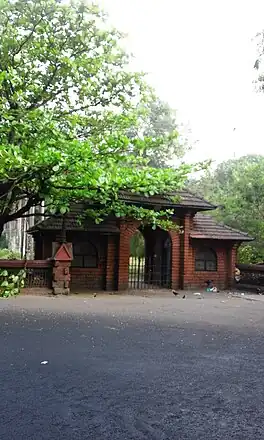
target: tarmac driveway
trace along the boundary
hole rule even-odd
[[[191,297],[184,300],[175,298],[105,297],[94,298],[82,297],[58,298],[24,297],[0,302],[0,384],[1,388],[0,409],[0,440],[72,440],[79,439],[108,440],[159,440],[220,439],[255,440],[264,438],[264,302],[222,297],[201,299]]]

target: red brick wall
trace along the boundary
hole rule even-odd
[[[221,242],[203,242],[202,240],[190,242],[189,253],[189,260],[185,262],[186,266],[186,272],[189,277],[184,279],[184,289],[205,289],[205,280],[213,280],[215,286],[221,289],[227,288],[230,284],[230,280],[229,273],[233,275],[233,268],[235,264],[235,252],[230,250],[230,244]],[[204,244],[216,252],[217,258],[217,271],[214,272],[210,271],[195,271],[195,256],[196,248]],[[233,261],[231,264],[231,254]]]
[[[117,289],[117,271],[118,265],[117,267],[118,259],[117,261],[118,255],[117,256],[118,250],[118,240],[117,242],[118,237],[114,236],[109,236],[108,239],[107,253],[106,262],[106,280],[105,287],[107,291],[113,291]]]
[[[182,238],[181,257],[180,255],[181,261],[181,287],[185,289],[190,286],[193,281],[194,264],[193,257],[193,250],[191,246],[190,239],[190,233],[192,225],[192,218],[190,214],[186,214],[183,223],[183,233]]]
[[[101,265],[97,268],[74,268],[72,266],[70,270],[71,274],[71,282],[70,287],[72,292],[74,293],[74,291],[78,292],[78,289],[85,290],[95,290],[93,289],[103,290],[104,288],[105,271],[103,266]]]
[[[70,287],[72,292],[80,290],[101,290],[105,289],[106,277],[106,258],[107,236],[101,236],[98,234],[87,233],[85,234],[72,234],[72,239],[73,243],[78,240],[89,240],[96,247],[98,254],[98,268],[92,268],[72,267],[70,268],[71,276],[71,283]]]
[[[126,290],[128,287],[129,269],[130,239],[140,225],[139,221],[122,221],[120,224],[120,237],[111,236],[107,237],[99,234],[93,234],[85,236],[97,246],[99,250],[99,264],[98,268],[71,268],[71,290],[86,289]],[[190,231],[192,227],[192,216],[187,214],[181,222],[185,233],[181,234],[177,231],[169,231],[172,242],[172,267],[171,276],[173,289],[182,288],[186,289],[191,288],[200,289],[205,287],[204,281],[211,278],[220,289],[232,284],[233,280],[236,258],[236,248],[233,244],[221,242],[216,242],[206,243],[207,246],[211,247],[216,251],[218,259],[218,268],[217,272],[195,272],[195,253],[194,246],[198,244],[203,245],[202,240],[196,240],[190,241]],[[45,259],[51,257],[54,234],[46,232],[43,241],[39,240],[36,244],[39,250],[38,255]],[[67,237],[69,241],[76,240],[78,235],[82,240],[80,233],[71,232],[72,237]]]
[[[229,248],[229,251],[227,257],[228,270],[227,273],[227,284],[228,286],[232,286],[234,283],[234,277],[235,269],[237,261],[237,253],[238,247],[235,243],[230,250]]]
[[[180,235],[178,231],[169,231],[170,237],[171,237],[172,247],[172,257],[171,278],[171,283],[172,289],[178,289],[180,286]]]

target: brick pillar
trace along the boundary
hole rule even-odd
[[[118,290],[125,290],[128,288],[129,276],[129,268],[130,246],[130,240],[136,231],[140,223],[138,222],[134,222],[122,221],[120,224],[120,229],[119,252],[119,256],[118,279]]]
[[[53,273],[52,287],[54,295],[61,294],[68,295],[70,292],[70,269],[72,258],[72,245],[69,243],[64,243],[60,245],[59,243],[54,243],[55,254],[53,258],[54,262]]]
[[[236,244],[234,244],[229,250],[227,254],[227,286],[225,287],[232,287],[234,283],[234,279],[235,269],[237,258],[237,253],[238,245]]]
[[[183,223],[183,230],[184,228],[183,235],[182,240],[183,240],[181,253],[182,263],[181,261],[182,279],[182,288],[187,289],[193,281],[194,265],[194,260],[193,249],[190,243],[190,233],[192,225],[192,217],[190,214],[186,214]]]
[[[172,247],[172,266],[171,271],[172,269],[171,278],[171,283],[172,289],[178,289],[180,286],[180,235],[178,231],[169,231],[170,237],[171,237]]]
[[[116,285],[116,270],[117,264],[116,266],[117,260],[117,237],[115,236],[108,236],[107,250],[106,271],[106,282],[105,287],[106,291],[111,291],[116,290],[117,286]]]

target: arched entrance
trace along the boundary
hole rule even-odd
[[[148,226],[147,227],[141,228],[132,236],[130,243],[129,283],[129,289],[146,289],[167,288],[171,288],[172,243],[171,238],[168,232],[158,228],[155,230]]]

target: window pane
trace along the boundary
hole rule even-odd
[[[83,267],[83,257],[78,255],[75,255],[72,261],[72,267]]]
[[[216,271],[216,262],[214,261],[206,261],[206,270],[209,271]]]
[[[90,256],[86,256],[82,257],[84,258],[84,267],[89,268],[89,267],[92,268],[96,268],[97,266],[97,258],[96,256],[88,255]]]
[[[74,243],[73,244],[73,254],[76,255],[80,255],[81,253],[81,243],[76,242]]]
[[[81,254],[84,255],[96,255],[97,252],[95,246],[88,242],[85,242],[81,244]]]
[[[205,248],[201,248],[196,250],[195,259],[195,267],[196,271],[216,271],[217,269],[217,257],[215,253],[212,249]]]
[[[209,250],[204,250],[202,251],[197,251],[196,254],[196,259],[199,260],[211,260],[211,261],[215,260],[215,255],[213,251]]]
[[[195,267],[196,271],[205,271],[205,262],[201,260],[196,260],[195,263]]]
[[[97,250],[95,246],[92,243],[88,242],[75,242],[73,245],[73,250],[76,255],[91,255],[96,256],[97,254]]]

